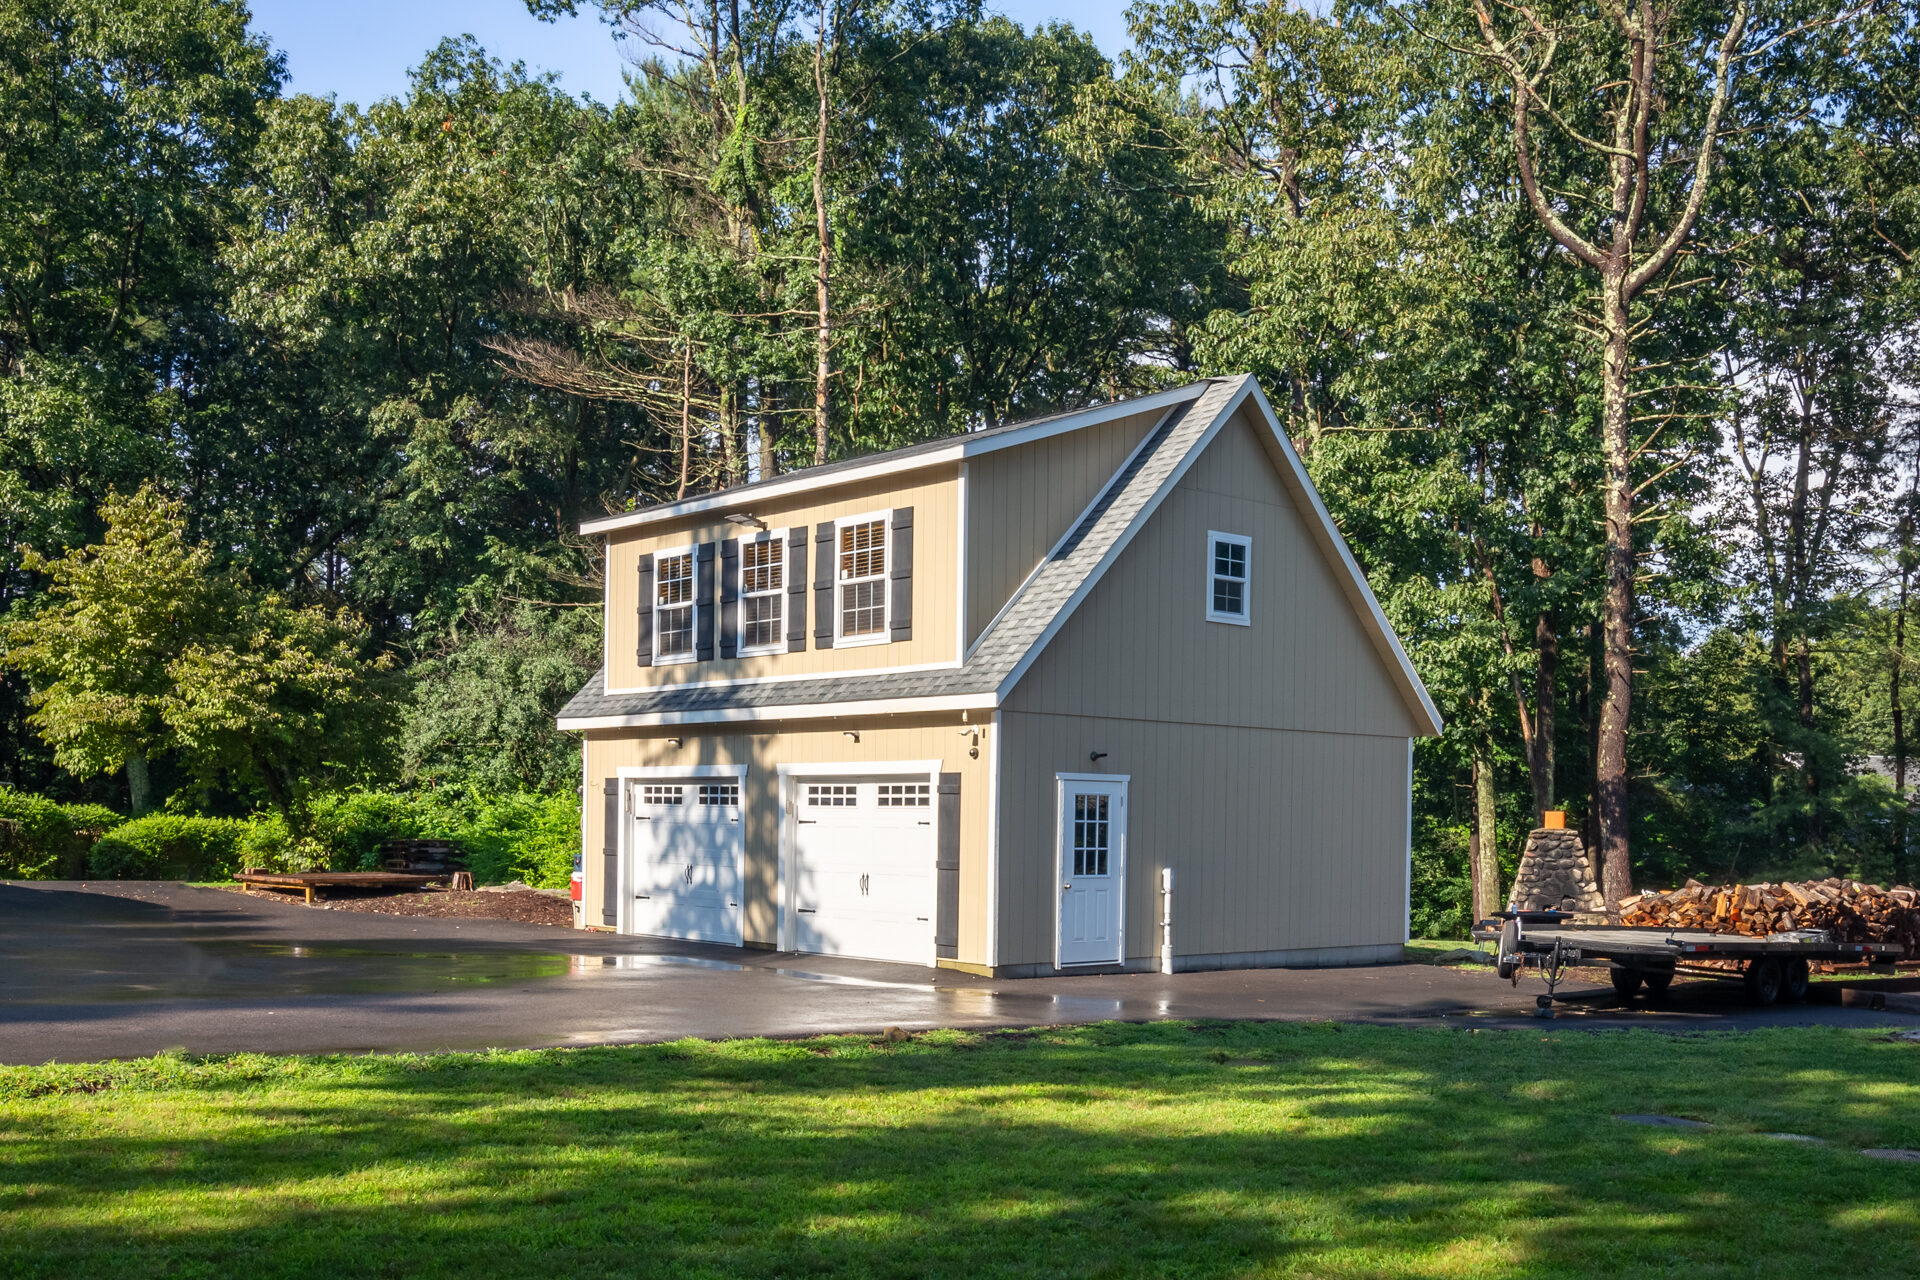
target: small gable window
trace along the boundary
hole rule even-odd
[[[859,518],[839,525],[837,532],[838,625],[839,641],[862,640],[885,641],[888,637],[887,614],[887,525],[884,517]]]
[[[1208,534],[1208,620],[1250,626],[1249,580],[1251,539],[1245,536],[1215,531]]]
[[[655,620],[654,633],[657,638],[657,658],[662,661],[692,660],[695,652],[695,570],[693,549],[681,553],[655,556]]]

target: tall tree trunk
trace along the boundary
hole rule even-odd
[[[152,807],[151,785],[148,761],[144,753],[133,751],[125,759],[125,769],[128,781],[130,809],[135,817],[145,815]]]
[[[1902,699],[1905,640],[1905,621],[1908,600],[1909,572],[1903,565],[1900,573],[1894,631],[1893,661],[1891,665],[1890,684],[1896,798],[1893,878],[1899,882],[1902,878],[1907,856],[1908,827],[1907,772],[1907,756]]]
[[[681,403],[679,475],[676,498],[685,498],[689,486],[692,448],[691,398],[691,342],[683,350]]]
[[[1602,870],[1602,890],[1610,917],[1617,911],[1617,903],[1633,893],[1629,853],[1628,763],[1627,753],[1632,693],[1632,640],[1634,576],[1632,450],[1630,435],[1630,322],[1621,274],[1612,274],[1603,281],[1603,321],[1606,343],[1603,355],[1603,429],[1605,537],[1605,588],[1602,623],[1605,684],[1595,763],[1595,805]]]
[[[1554,743],[1557,703],[1558,655],[1558,637],[1552,618],[1543,610],[1537,615],[1535,629],[1536,662],[1534,708],[1534,732],[1529,747],[1529,766],[1536,825],[1544,822],[1544,813],[1555,807],[1555,775],[1556,765]],[[1540,562],[1536,561],[1536,574],[1540,575]]]
[[[818,465],[827,462],[829,433],[828,405],[830,370],[831,317],[829,304],[830,234],[824,177],[830,119],[826,58],[830,0],[820,0],[813,69],[817,96],[817,121],[812,185],[817,237],[816,292],[816,362],[814,392],[814,463]]]
[[[1476,742],[1472,765],[1475,797],[1474,827],[1469,846],[1473,912],[1473,919],[1476,923],[1503,908],[1498,853],[1494,772],[1489,746],[1484,737]]]

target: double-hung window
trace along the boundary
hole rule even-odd
[[[837,637],[841,643],[885,641],[888,637],[887,600],[887,519],[883,516],[858,517],[841,523],[837,531]]]
[[[782,651],[785,647],[783,613],[787,584],[787,541],[784,531],[775,531],[755,538],[742,539],[739,548],[740,582],[739,599],[740,651],[743,655]]]
[[[1250,561],[1251,539],[1245,536],[1214,531],[1208,534],[1208,585],[1207,620],[1250,626]]]
[[[695,556],[692,547],[682,552],[655,556],[654,634],[656,638],[656,660],[662,662],[689,661],[695,657],[696,612],[695,591]]]

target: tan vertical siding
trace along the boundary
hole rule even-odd
[[[1400,943],[1405,933],[1407,738],[1142,722],[1098,717],[1005,713],[1002,741],[999,964],[1013,966],[1053,963],[1059,897],[1055,833],[1055,774],[1096,772],[1130,776],[1125,920],[1127,957],[1140,962],[1158,954],[1158,887],[1161,867],[1175,870],[1175,954],[1197,956]],[[1108,753],[1095,769],[1087,758],[1095,750]]]
[[[1266,453],[1243,418],[1235,417],[1203,453],[1025,676],[1008,704],[1016,710],[1099,714],[1142,719],[1406,736],[1418,732],[1397,685]],[[1251,536],[1250,627],[1207,621],[1209,530]]]
[[[607,554],[607,621],[606,654],[609,688],[620,689],[955,662],[958,594],[959,485],[957,464],[944,464],[921,471],[760,504],[743,494],[741,507],[775,528],[801,526],[808,528],[807,650],[800,652],[640,667],[636,662],[638,557],[643,553],[738,537],[746,531],[725,521],[719,512],[609,535]],[[909,641],[821,650],[813,647],[814,603],[811,585],[815,571],[813,529],[819,522],[906,506],[914,507],[913,634]]]
[[[1175,868],[1175,954],[1197,956],[1394,944],[1404,938],[1408,739],[1418,728],[1351,601],[1251,425],[1238,417],[1218,434],[1012,692],[1003,712],[1000,842],[1001,964],[1051,964],[1059,900],[1055,840],[1055,773],[1090,771],[1131,775],[1125,950],[1135,962],[1157,954],[1158,871]],[[1209,530],[1251,537],[1251,627],[1206,621]]]
[[[958,713],[951,716],[907,718],[877,724],[874,719],[815,722],[800,726],[773,726],[764,732],[737,730],[703,733],[699,726],[589,734],[586,745],[584,822],[586,922],[597,925],[601,918],[601,853],[604,837],[604,781],[623,767],[721,765],[747,765],[742,797],[746,863],[743,935],[749,943],[776,945],[779,830],[778,767],[784,765],[941,760],[943,771],[961,774],[961,814],[959,960],[987,964],[988,802],[993,732],[982,733],[978,759],[968,755],[974,739],[962,735]],[[861,734],[857,743],[844,735],[850,729]],[[683,739],[678,749],[667,742],[674,735]]]
[[[967,640],[970,645],[1044,556],[1088,506],[1165,411],[1161,410],[1136,415],[975,458],[968,465],[968,529]]]

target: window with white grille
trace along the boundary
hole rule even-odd
[[[1212,621],[1249,625],[1250,621],[1250,537],[1211,531],[1208,536],[1208,594],[1207,618]]]
[[[1075,876],[1105,876],[1109,874],[1109,862],[1111,827],[1110,818],[1110,797],[1104,794],[1076,794],[1074,798],[1073,843],[1073,872]]]
[[[786,592],[786,541],[783,535],[775,534],[755,540],[743,540],[740,547],[740,648],[743,653],[776,651],[784,647],[783,604]]]
[[[877,788],[877,807],[929,807],[931,802],[930,783],[912,784],[880,784]]]
[[[683,804],[683,789],[680,785],[670,784],[643,784],[641,791],[642,804],[653,806],[677,806]]]
[[[886,638],[887,632],[887,526],[883,518],[847,522],[838,529],[839,636],[843,639],[870,637]]]
[[[689,550],[681,554],[657,556],[655,563],[655,626],[657,660],[690,659],[695,655],[695,568],[693,551]]]
[[[703,783],[698,786],[698,801],[701,806],[738,808],[739,802],[739,784],[731,782],[723,783]]]
[[[857,788],[850,784],[807,784],[807,802],[810,806],[825,807],[855,807],[857,803]]]

